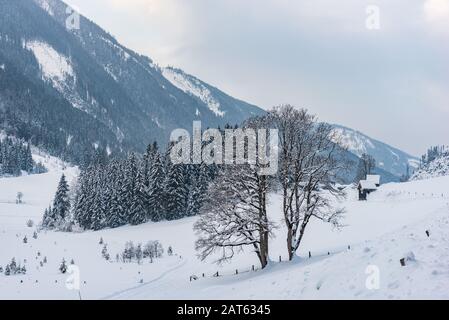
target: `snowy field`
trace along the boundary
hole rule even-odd
[[[265,271],[251,271],[252,265],[259,268],[255,254],[240,255],[230,263],[219,267],[210,261],[201,262],[196,257],[194,242],[196,237],[192,229],[196,217],[173,222],[150,223],[139,226],[81,233],[40,232],[37,239],[32,238],[36,227],[26,227],[30,218],[36,223],[40,222],[44,209],[51,203],[60,176],[64,172],[70,181],[77,173],[77,168],[67,167],[56,159],[43,156],[39,159],[50,169],[47,174],[0,179],[0,264],[4,269],[14,256],[18,263],[26,265],[27,275],[0,276],[0,299],[100,299],[420,299],[449,299],[449,176],[401,184],[384,185],[365,202],[357,201],[356,190],[350,188],[347,199],[339,205],[346,207],[345,227],[334,231],[330,226],[317,222],[311,224],[299,253],[301,257],[290,263],[279,261],[279,257],[285,261],[286,253],[279,197],[272,194],[270,208],[272,219],[278,223],[277,237],[271,240],[271,263]],[[127,241],[144,244],[151,240],[159,240],[166,250],[171,245],[175,254],[150,262],[146,259],[143,264],[115,262],[115,255],[122,252]],[[66,289],[67,276],[60,273],[58,269],[63,258],[68,262],[74,260],[80,271],[80,291]],[[367,289],[366,282],[372,269],[379,271],[379,288]],[[100,238],[104,239],[112,258],[110,263],[102,258]],[[412,252],[415,258],[402,268],[399,260]],[[15,199],[18,191],[24,194],[24,204],[16,205]],[[198,276],[198,281],[189,281],[192,275]],[[47,263],[41,266],[42,257],[47,257]],[[430,237],[426,236],[425,230],[430,230]],[[221,277],[211,276],[218,271]],[[28,242],[22,242],[26,235]],[[309,250],[313,256],[309,260]]]

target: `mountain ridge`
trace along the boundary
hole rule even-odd
[[[418,158],[407,153],[384,142],[370,137],[360,131],[336,124],[332,124],[342,141],[343,145],[347,147],[349,151],[359,157],[364,153],[367,153],[375,158],[377,167],[391,173],[397,177],[401,177],[407,174],[407,170],[412,170],[417,168],[419,164],[419,160]]]
[[[162,146],[168,142],[170,131],[179,128],[191,128],[193,120],[202,120],[205,126],[213,127],[238,124],[244,119],[265,112],[258,107],[234,98],[203,82],[199,82],[220,105],[220,113],[214,112],[208,103],[193,95],[180,89],[163,76],[163,70],[149,58],[123,46],[112,36],[86,17],[80,15],[80,29],[69,29],[65,26],[69,6],[60,0],[22,0],[12,1],[0,0],[0,11],[4,12],[4,17],[0,23],[0,81],[11,82],[11,78],[17,78],[14,84],[0,88],[0,118],[3,129],[12,134],[29,139],[36,145],[42,144],[48,149],[77,163],[84,161],[78,154],[95,153],[98,148],[115,153],[130,151],[143,151],[149,142],[158,141]],[[76,120],[69,124],[56,122],[54,113],[56,108],[62,116]],[[43,99],[38,100],[36,92],[25,103],[24,93],[39,90]],[[30,89],[32,84],[41,89]],[[40,132],[45,128],[45,134]],[[27,120],[32,119],[31,125]]]
[[[0,124],[7,133],[28,140],[65,160],[77,163],[87,163],[103,153],[118,154],[129,151],[142,152],[148,143],[156,141],[163,145],[167,143],[171,131],[178,128],[191,129],[193,121],[202,120],[204,127],[222,127],[226,124],[239,124],[247,118],[267,112],[258,107],[235,98],[194,76],[172,66],[161,67],[150,58],[135,52],[119,43],[116,38],[89,19],[80,15],[80,29],[68,30],[65,25],[69,6],[60,0],[20,0],[14,1],[0,0],[0,10],[6,14],[0,23]],[[388,161],[374,154],[379,163],[385,163],[379,169],[388,180],[394,180],[405,172],[405,164],[385,166]],[[352,144],[360,137],[379,144],[404,158],[413,158],[400,150],[373,139],[355,130],[336,125],[335,127],[354,133]],[[350,148],[351,153],[359,157],[361,152]]]

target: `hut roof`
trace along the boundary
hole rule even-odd
[[[367,175],[367,176],[366,180],[372,182],[377,185],[380,185],[380,179],[381,179],[380,175]]]
[[[376,183],[371,181],[365,180],[361,180],[359,183],[359,187],[364,190],[377,190],[377,188]]]

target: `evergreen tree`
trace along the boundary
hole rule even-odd
[[[109,171],[110,183],[112,187],[110,193],[110,209],[108,214],[106,223],[108,227],[115,228],[127,224],[127,218],[125,214],[124,203],[122,200],[122,186],[124,174],[123,167],[120,162],[114,161],[110,164]]]
[[[70,212],[70,202],[68,194],[69,192],[69,187],[64,174],[61,177],[53,203],[53,211],[52,215],[56,222],[57,226],[61,226],[66,221],[69,216]]]
[[[149,179],[149,186],[146,192],[147,196],[146,206],[151,220],[154,221],[160,221],[164,219],[165,215],[166,202],[164,188],[164,183],[165,177],[164,169],[160,154],[156,152],[151,168]]]
[[[17,140],[7,137],[0,142],[0,175],[8,175],[17,176],[21,175],[21,171],[25,171],[29,173],[38,173],[41,171],[45,171],[40,164],[39,170],[35,170],[36,165],[32,158],[31,149],[30,143],[26,144],[21,140]]]
[[[143,190],[145,190],[145,185],[143,184],[143,180],[142,176],[138,171],[138,175],[135,182],[134,186],[133,197],[130,210],[130,224],[137,225],[143,223],[147,221],[147,215],[145,207],[144,193]]]
[[[100,230],[106,227],[106,213],[108,212],[109,196],[109,188],[105,180],[104,173],[102,169],[96,171],[94,179],[94,184],[93,188],[94,198],[91,209],[91,228],[94,230]]]
[[[182,165],[170,165],[165,181],[164,186],[165,191],[167,199],[166,206],[166,220],[173,220],[181,218],[186,215],[186,211],[188,199],[188,191],[185,171],[185,167]]]
[[[90,209],[88,201],[89,190],[90,184],[89,176],[90,170],[88,169],[86,170],[82,170],[79,177],[79,187],[76,194],[75,198],[74,213],[74,219],[81,227],[86,229],[90,228],[91,223],[90,222]]]
[[[64,274],[67,272],[67,267],[65,259],[63,259],[61,264],[59,268],[59,271]]]
[[[53,211],[50,205],[49,208],[45,209],[45,210],[42,223],[42,227],[45,228],[52,228],[56,225],[54,225]]]

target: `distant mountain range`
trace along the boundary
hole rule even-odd
[[[398,177],[406,174],[409,166],[410,174],[419,166],[419,159],[400,150],[375,139],[371,138],[364,134],[358,131],[338,125],[334,125],[336,131],[339,135],[344,146],[348,147],[348,150],[359,157],[364,153],[366,153],[372,156],[376,159],[376,165],[378,169],[386,171]]]
[[[42,147],[65,160],[77,163],[87,163],[99,153],[115,154],[131,150],[143,151],[147,144],[153,141],[166,144],[171,131],[176,128],[192,129],[192,121],[201,120],[204,128],[238,124],[251,116],[263,114],[263,109],[234,98],[215,87],[179,69],[171,67],[162,68],[150,59],[123,46],[116,39],[87,18],[81,16],[79,29],[70,30],[66,28],[67,5],[59,0],[0,0],[0,93],[0,129],[7,134],[31,140],[34,145]],[[376,157],[379,172],[384,176],[386,181],[394,181],[406,172],[407,164],[414,166],[418,159],[354,130],[336,125],[335,129],[340,133],[350,152],[346,157],[357,162],[357,157],[366,152]],[[350,181],[354,172],[344,179]]]

